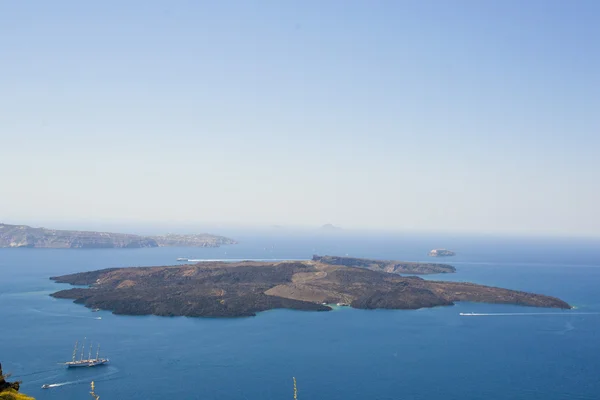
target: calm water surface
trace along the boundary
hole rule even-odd
[[[287,238],[242,236],[240,245],[215,249],[168,248],[124,250],[72,250],[0,249],[0,359],[6,371],[23,381],[23,391],[40,399],[80,400],[89,398],[89,381],[94,380],[102,400],[179,398],[184,399],[293,399],[292,376],[298,379],[299,399],[351,400],[378,399],[600,399],[600,313],[600,247],[598,242],[571,240],[366,235],[337,237],[321,236]],[[175,264],[175,258],[231,259],[308,258],[315,253],[425,261],[428,249],[443,246],[457,250],[458,256],[447,260],[458,268],[457,274],[427,278],[463,280],[559,296],[579,308],[566,314],[459,317],[460,312],[493,313],[553,313],[557,310],[465,303],[450,307],[409,311],[371,311],[342,309],[326,313],[273,310],[248,319],[208,319],[116,316],[104,311],[95,313],[68,300],[54,300],[48,294],[69,286],[50,282],[48,276],[110,267]],[[83,338],[101,343],[103,354],[111,359],[111,365],[96,368],[68,370],[57,364],[70,358],[74,341]],[[44,391],[39,387],[46,383],[60,385]]]

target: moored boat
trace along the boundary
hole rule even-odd
[[[100,358],[99,353],[100,345],[97,346],[97,350],[96,357],[92,358],[92,346],[91,342],[90,345],[87,359],[84,359],[85,340],[81,348],[81,354],[79,360],[77,360],[78,342],[75,343],[75,347],[73,351],[72,360],[64,364],[69,368],[86,367],[92,367],[109,363],[109,360],[106,358]]]

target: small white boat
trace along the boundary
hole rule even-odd
[[[41,386],[42,389],[46,389],[50,388],[50,385],[49,384],[45,384]]]

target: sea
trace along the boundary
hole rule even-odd
[[[96,394],[103,400],[144,399],[297,400],[502,399],[600,399],[600,244],[599,240],[490,236],[406,234],[309,234],[247,234],[236,237],[240,244],[215,248],[86,249],[0,249],[0,361],[5,371],[22,382],[22,391],[41,400],[90,400],[90,382],[95,381]],[[111,315],[110,311],[95,312],[69,300],[51,298],[50,293],[70,287],[48,280],[51,276],[112,267],[175,265],[178,257],[209,260],[270,259],[309,259],[315,254],[421,261],[444,261],[457,267],[456,274],[427,275],[426,279],[472,282],[557,296],[577,308],[567,311],[516,306],[469,303],[419,310],[358,310],[342,307],[326,312],[272,310],[247,318],[202,318]],[[110,358],[110,364],[93,368],[66,369],[61,363],[70,360],[75,341],[101,345],[100,355]],[[457,256],[434,260],[427,256],[429,250],[440,247],[456,250]],[[476,313],[466,317],[459,313]]]

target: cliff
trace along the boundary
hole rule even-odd
[[[0,400],[36,400],[33,398],[25,395],[19,392],[20,386],[20,382],[15,382],[11,383],[6,381],[7,376],[3,374],[1,363],[0,365]]]
[[[446,305],[452,305],[457,301],[466,301],[511,304],[568,309],[570,304],[554,297],[468,283],[431,281],[357,267],[338,264],[343,262],[361,264],[361,259],[341,257],[336,259],[337,264],[325,263],[319,259],[310,261],[260,262],[240,262],[236,263],[206,262],[193,265],[110,269],[80,273],[50,278],[57,282],[92,286],[88,288],[76,288],[55,292],[52,297],[71,299],[88,307],[112,310],[115,314],[209,317],[251,316],[261,311],[278,308],[319,311],[327,311],[331,309],[327,304],[336,303],[346,303],[355,308],[370,309],[380,308],[399,309],[413,309]],[[397,261],[382,261],[382,263],[405,264]]]
[[[87,231],[57,230],[42,228],[36,228],[24,225],[16,225],[0,224],[0,247],[11,248],[138,248],[170,246],[215,247],[228,244],[236,244],[234,240],[225,237],[206,234],[192,235],[139,236],[141,235]]]

